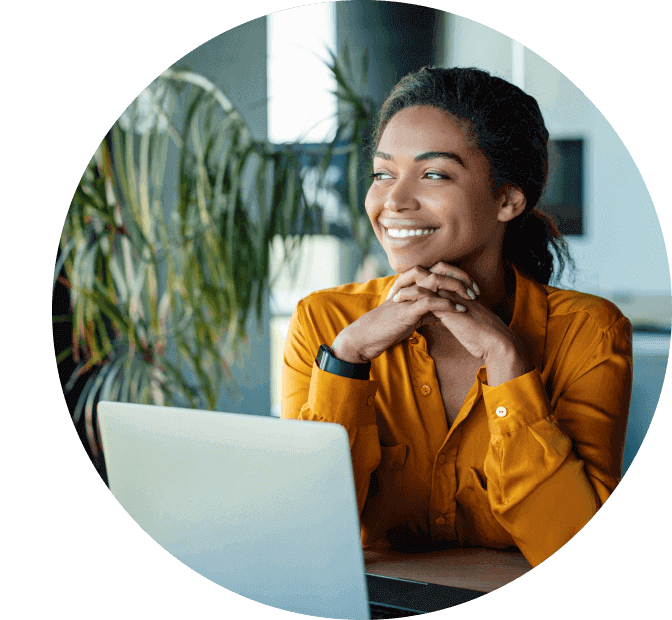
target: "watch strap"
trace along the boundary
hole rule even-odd
[[[348,378],[363,380],[368,380],[370,374],[371,362],[363,363],[352,363],[340,360],[334,356],[333,351],[329,346],[323,344],[319,347],[315,362],[320,369],[330,373]]]

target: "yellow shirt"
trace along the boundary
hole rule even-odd
[[[631,324],[613,304],[598,297],[539,284],[516,270],[516,296],[510,328],[521,338],[535,366],[533,371],[495,387],[488,386],[485,367],[481,367],[453,424],[449,429],[434,365],[421,330],[373,360],[369,381],[344,378],[318,369],[314,361],[320,344],[331,344],[342,329],[384,301],[397,275],[317,292],[300,301],[293,315],[284,354],[282,417],[333,422],[343,425],[349,434],[363,545],[367,548],[389,547],[413,551],[455,545],[471,545],[498,548],[517,546],[533,567],[543,561],[575,535],[612,493],[620,478],[632,382]]]

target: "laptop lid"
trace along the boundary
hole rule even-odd
[[[219,585],[251,599],[289,611],[329,618],[369,619],[369,609],[352,470],[347,433],[339,424],[275,419],[269,417],[108,402],[98,404],[99,422],[110,490],[125,509],[146,532],[180,561]]]

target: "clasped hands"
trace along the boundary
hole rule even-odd
[[[509,328],[495,313],[480,302],[477,296],[480,292],[474,280],[463,270],[444,262],[440,262],[428,269],[416,266],[401,274],[390,290],[387,301],[403,304],[425,304],[432,309],[422,317],[421,324],[443,324],[470,354],[479,359],[486,365],[496,357],[517,358],[528,373],[531,367],[524,355],[521,344],[516,336]],[[443,303],[437,303],[438,298]]]
[[[388,348],[400,342],[425,324],[442,324],[471,355],[479,359],[486,368],[489,386],[494,386],[522,375],[532,369],[516,336],[498,316],[478,300],[479,288],[466,272],[445,262],[440,262],[429,269],[414,267],[398,276],[385,302],[362,316],[339,333],[332,346],[335,356],[340,359],[355,363],[364,363],[376,358]]]

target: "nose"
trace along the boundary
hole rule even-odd
[[[398,177],[394,183],[389,186],[384,202],[384,208],[390,211],[396,212],[409,210],[412,211],[419,209],[420,205],[413,189],[413,185],[410,181],[406,181]]]

